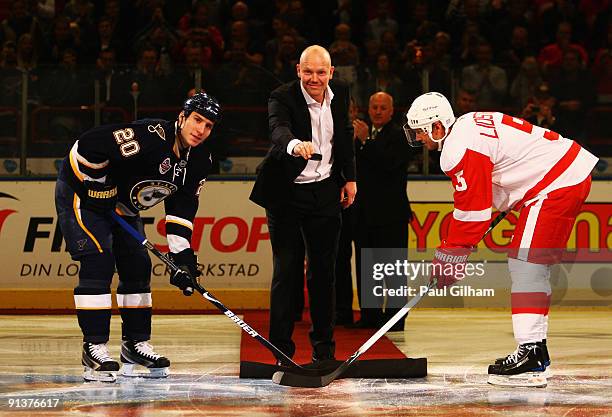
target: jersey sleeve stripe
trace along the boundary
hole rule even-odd
[[[104,161],[100,163],[93,163],[89,161],[79,154],[78,153],[75,148],[75,155],[78,162],[86,167],[96,170],[102,169],[108,166],[109,162],[108,160]]]
[[[172,253],[177,253],[190,248],[190,244],[189,240],[184,237],[177,235],[171,234],[167,234],[167,240],[169,248]]]
[[[174,223],[190,229],[191,230],[193,230],[193,223],[190,221],[183,218],[171,215],[166,215],[166,223]]]
[[[71,167],[75,176],[82,182],[83,182],[84,178],[82,173],[81,172],[78,167],[78,162],[76,156],[76,149],[78,141],[77,141],[72,148],[69,154],[69,159]]]
[[[453,216],[456,220],[468,222],[472,222],[489,221],[491,218],[492,208],[490,207],[484,210],[474,211],[466,211],[455,208],[453,214]]]

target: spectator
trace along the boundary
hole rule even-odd
[[[10,40],[16,43],[23,33],[29,33],[36,44],[40,45],[42,41],[42,30],[38,19],[28,11],[27,2],[24,0],[14,0],[12,2],[9,16],[0,23],[0,41]]]
[[[499,65],[505,70],[509,79],[513,80],[517,75],[520,69],[522,63],[526,56],[534,55],[534,52],[530,46],[529,41],[529,35],[527,29],[521,26],[516,26],[512,29],[512,33],[510,41],[510,46],[499,53],[498,60]]]
[[[289,82],[295,78],[295,69],[298,62],[299,54],[295,37],[287,33],[286,35],[282,36],[278,51],[273,62],[273,66],[269,68],[278,79],[283,82]]]
[[[39,101],[40,77],[40,71],[38,65],[38,52],[33,41],[32,36],[28,33],[24,33],[19,39],[17,44],[16,55],[17,63],[16,67],[18,70],[26,72],[28,77],[28,101],[37,103]]]
[[[389,5],[387,1],[378,2],[377,17],[368,21],[367,28],[368,38],[382,42],[382,36],[384,32],[389,31],[395,35],[398,35],[398,22],[390,16],[389,9]]]
[[[567,137],[579,140],[585,140],[585,117],[587,112],[594,102],[596,97],[596,93],[593,79],[589,71],[584,68],[584,64],[581,60],[581,54],[579,50],[573,48],[569,48],[564,52],[561,70],[552,75],[550,80],[552,94],[557,100],[557,124],[559,131],[567,133]]]
[[[319,39],[319,31],[318,24],[310,15],[305,13],[303,2],[300,0],[290,0],[285,15],[289,22],[291,27],[295,28],[301,36],[303,36],[311,42],[315,41]]]
[[[225,47],[225,42],[220,30],[214,25],[210,24],[209,19],[210,7],[205,1],[195,1],[191,11],[181,17],[177,25],[180,38],[184,42],[188,39],[201,41],[203,46],[208,52],[204,54],[211,56],[212,62],[219,62],[222,58],[222,52]]]
[[[274,62],[277,58],[278,50],[284,36],[287,35],[291,35],[296,43],[296,47],[298,51],[304,49],[305,41],[294,28],[291,28],[285,16],[276,15],[272,19],[272,27],[275,34],[273,38],[268,40],[265,45],[265,66],[269,69],[275,66]]]
[[[460,39],[459,44],[453,55],[455,66],[464,67],[473,64],[477,59],[477,51],[480,44],[484,42],[484,39],[477,25],[473,23],[467,23],[465,30],[460,37],[453,37],[453,39]]]
[[[451,45],[451,38],[449,34],[441,31],[436,33],[432,44],[432,58],[439,66],[450,70],[452,65],[452,58],[450,53]]]
[[[527,105],[529,98],[533,96],[536,90],[536,88],[542,84],[543,80],[537,60],[534,56],[527,56],[523,61],[520,69],[517,75],[512,82],[510,90],[511,105],[519,108],[523,108]]]
[[[113,23],[110,17],[106,16],[102,16],[97,23],[97,31],[91,49],[91,53],[96,57],[98,57],[100,52],[109,49],[115,50],[115,58],[120,62],[128,62],[128,59],[125,53],[124,44],[114,31]]]
[[[164,15],[162,7],[154,7],[150,22],[147,25],[136,38],[135,45],[135,51],[139,51],[145,44],[149,44],[157,48],[160,61],[160,67],[165,74],[170,74],[173,68],[174,62],[172,54],[176,54],[179,49],[179,40],[172,27],[168,24]],[[185,92],[182,92],[180,98],[184,96]]]
[[[17,106],[19,103],[21,88],[21,73],[17,67],[17,55],[15,42],[9,40],[3,42],[1,51],[0,52],[0,80],[2,81],[1,90],[0,105],[7,106]]]
[[[175,86],[170,92],[170,99],[172,103],[180,103],[181,97],[187,92],[193,89],[194,91],[207,90],[210,86],[211,82],[210,77],[209,66],[204,62],[203,48],[199,42],[191,41],[187,41],[183,49],[184,65],[177,68],[171,77]]]
[[[507,88],[507,77],[505,71],[501,68],[491,63],[492,55],[491,46],[486,43],[481,43],[477,49],[476,64],[465,67],[462,72],[461,79],[461,86],[465,89],[478,92],[476,101],[478,110],[490,110],[497,109],[503,105]]]
[[[401,80],[392,69],[388,55],[385,53],[380,53],[378,56],[376,68],[371,74],[371,76],[367,81],[364,93],[362,97],[362,103],[367,103],[370,96],[376,92],[385,92],[393,97],[397,97],[399,98],[404,96],[403,84]]]
[[[78,67],[79,58],[77,51],[66,47],[61,53],[61,61],[58,67],[43,75],[41,82],[41,91],[43,103],[47,105],[70,108],[60,112],[54,112],[49,124],[48,133],[53,139],[67,142],[74,139],[79,132],[83,130],[84,124],[88,122],[82,113],[77,109],[81,106],[90,106],[93,102],[93,82],[88,73]]]
[[[547,83],[542,83],[536,90],[529,102],[523,109],[521,115],[522,118],[527,121],[550,130],[557,130],[556,121],[553,111],[555,104],[555,97],[550,94],[550,89]]]
[[[423,46],[406,44],[405,52],[406,62],[402,71],[401,70],[403,84],[404,96],[397,97],[397,102],[398,106],[410,103],[415,98],[422,93],[425,88],[428,91],[437,91],[444,94],[450,94],[451,90],[451,82],[452,76],[450,70],[444,66],[442,60],[437,60],[434,54],[433,42],[431,42]]]
[[[242,21],[236,21],[231,24],[231,32],[228,44],[228,48],[224,56],[224,60],[231,59],[230,55],[235,48],[236,45],[244,48],[244,56],[251,64],[260,65],[263,63],[263,49],[260,44],[252,40],[247,23]]]
[[[78,56],[82,58],[81,52],[84,47],[82,43],[80,28],[75,22],[71,22],[65,17],[60,15],[56,17],[53,23],[52,28],[51,36],[46,39],[46,43],[43,49],[43,59],[45,63],[58,64],[62,61],[64,49],[72,49]]]
[[[355,222],[358,226],[355,231],[355,237],[357,282],[361,311],[361,318],[354,326],[360,328],[378,328],[393,316],[399,309],[387,298],[387,306],[383,312],[382,305],[383,299],[378,297],[374,300],[371,296],[374,283],[370,274],[361,271],[361,263],[362,249],[374,251],[389,248],[408,248],[408,226],[411,216],[411,210],[407,195],[406,173],[408,162],[412,152],[400,127],[392,123],[393,111],[393,97],[386,93],[378,92],[370,96],[368,108],[369,123],[357,119],[352,122],[356,137],[355,144],[358,194],[356,198],[354,210]],[[403,319],[392,327],[390,331],[400,331],[404,329]],[[394,283],[386,281],[384,285],[388,288],[395,288]]]
[[[454,104],[455,115],[458,117],[464,114],[476,111],[476,94],[466,89],[460,88],[455,99],[455,106]]]
[[[433,39],[435,35],[440,29],[438,24],[430,20],[429,15],[429,5],[427,1],[419,0],[414,3],[413,9],[408,21],[400,26],[401,38],[404,42],[418,41],[421,44],[427,43]]]
[[[168,78],[161,69],[157,49],[150,45],[146,45],[140,52],[135,72],[131,76],[132,81],[131,86],[135,83],[138,92],[137,101],[133,103],[140,108],[145,107],[157,107],[166,105]],[[164,115],[156,111],[147,111],[146,117],[161,117]],[[140,109],[137,116],[141,118],[145,116]]]
[[[351,27],[347,24],[341,23],[335,27],[335,41],[330,45],[329,50],[332,60],[335,64],[335,76],[345,80],[349,85],[354,95],[359,85],[358,82],[359,51],[356,45],[351,42]]]
[[[597,100],[599,104],[612,104],[612,51],[607,51],[598,55],[597,65],[593,66],[593,72],[596,84]]]
[[[581,45],[571,42],[572,38],[572,24],[568,22],[561,22],[558,26],[556,34],[556,42],[548,45],[542,48],[538,56],[538,61],[545,73],[550,74],[561,67],[565,52],[570,48],[574,49],[580,56],[580,60],[585,63],[588,62],[588,55],[586,51]]]
[[[130,89],[129,75],[124,71],[120,70],[117,66],[116,54],[113,49],[106,49],[99,52],[98,58],[96,61],[96,78],[100,83],[100,98],[101,102],[104,106],[129,108],[132,100],[129,95]],[[117,113],[105,113],[105,124],[123,121]]]

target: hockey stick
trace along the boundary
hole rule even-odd
[[[276,371],[271,380],[277,384],[287,386],[313,388],[324,387],[328,385],[344,373],[356,360],[374,344],[395,324],[411,310],[437,283],[437,279],[433,279],[429,284],[426,291],[421,291],[405,305],[386,323],[373,335],[348,359],[332,372],[326,375],[305,375],[288,371]],[[483,236],[483,238],[506,216],[507,212],[502,212],[491,222],[489,227]]]
[[[274,345],[241,319],[209,292],[194,279],[193,280],[194,289],[198,291],[203,297],[209,301],[244,331],[263,345],[292,370],[295,370],[305,374],[314,376],[319,375],[323,372],[328,372],[330,369],[311,369],[305,368],[296,363],[283,352]],[[181,269],[166,255],[161,252],[132,226],[123,219],[116,212],[112,211],[111,216],[122,228],[149,250],[165,264],[170,270],[172,274]]]

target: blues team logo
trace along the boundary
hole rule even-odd
[[[152,125],[148,125],[147,130],[152,133],[156,133],[161,139],[165,141],[165,132],[161,125],[162,124],[158,124],[154,126]]]
[[[162,175],[166,173],[172,168],[172,164],[171,163],[170,158],[166,158],[160,165],[159,167],[159,171]]]
[[[130,198],[133,206],[139,210],[145,210],[157,204],[176,191],[178,187],[170,182],[159,180],[147,180],[136,183],[130,192]]]

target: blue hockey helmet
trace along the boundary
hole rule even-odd
[[[221,108],[218,101],[213,97],[202,91],[196,93],[185,101],[183,105],[184,116],[187,117],[194,111],[200,114],[211,121],[217,123],[221,118]]]

